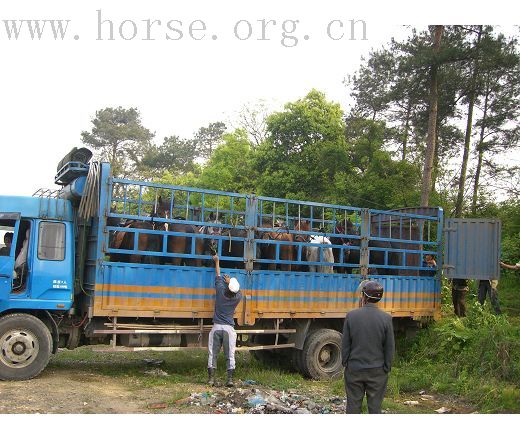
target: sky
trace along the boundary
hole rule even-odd
[[[147,2],[107,0],[103,2],[31,1],[12,2],[0,8],[0,147],[2,162],[0,177],[0,194],[31,195],[36,189],[52,187],[57,163],[71,148],[81,146],[80,132],[89,129],[96,110],[106,107],[137,107],[141,113],[143,124],[155,133],[157,142],[170,135],[190,136],[200,127],[220,119],[231,123],[243,105],[264,100],[274,109],[302,97],[313,87],[325,92],[328,99],[338,102],[345,108],[349,105],[348,93],[343,81],[358,68],[362,56],[389,42],[391,37],[400,38],[408,34],[404,24],[420,27],[430,23],[462,23],[491,22],[509,25],[515,14],[496,16],[496,10],[484,11],[485,2],[471,2],[476,7],[470,12],[445,1],[436,2],[440,7],[427,15],[404,2],[368,2],[361,5],[335,1],[310,2],[236,1]],[[44,26],[41,39],[31,37],[27,20],[69,20],[64,39],[54,39],[49,21]],[[12,32],[13,19],[19,28],[18,40]],[[356,21],[353,38],[351,34],[351,20]]]

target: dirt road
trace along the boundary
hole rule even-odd
[[[157,364],[148,363],[143,354],[126,357],[112,357],[104,355],[93,355],[86,349],[79,355],[65,351],[57,355],[42,374],[33,380],[21,382],[0,382],[0,414],[29,413],[177,413],[263,412],[262,408],[253,411],[247,401],[252,396],[262,396],[275,401],[275,406],[282,403],[288,407],[293,406],[293,411],[326,412],[342,412],[344,407],[343,396],[326,391],[319,382],[305,381],[298,377],[304,385],[295,384],[292,391],[289,386],[281,392],[280,385],[266,378],[264,383],[258,382],[250,383],[238,379],[238,391],[220,387],[210,388],[205,385],[204,354],[194,355],[170,363],[157,360]],[[398,400],[387,399],[386,412],[434,413],[435,409],[445,407],[451,412],[473,413],[474,409],[453,399],[425,394],[425,396],[399,396]]]

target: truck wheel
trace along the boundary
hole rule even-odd
[[[0,380],[27,380],[33,378],[42,372],[47,365],[51,356],[52,344],[52,340],[50,332],[44,323],[36,317],[26,314],[12,314],[0,318]]]
[[[307,376],[317,380],[324,379],[333,379],[339,377],[342,371],[341,354],[341,333],[331,329],[318,329],[311,333],[307,338],[301,355],[304,373]]]
[[[305,365],[303,359],[303,350],[299,350],[295,348],[293,348],[292,355],[292,363],[297,372],[298,372],[304,376],[308,376],[310,374],[305,370]]]

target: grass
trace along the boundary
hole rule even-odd
[[[419,334],[413,342],[400,344],[397,362],[390,379],[389,392],[396,394],[415,391],[421,388],[437,393],[452,395],[465,400],[476,407],[480,412],[507,413],[520,412],[520,324],[520,283],[518,277],[510,276],[501,280],[499,287],[499,297],[504,313],[499,316],[493,314],[488,300],[483,307],[476,301],[476,286],[472,285],[466,302],[468,309],[467,317],[460,319],[453,315],[449,295],[449,287],[445,287],[443,312],[444,318]]]
[[[417,400],[419,391],[424,390],[428,394],[443,396],[455,406],[460,405],[471,411],[498,413],[520,413],[520,278],[510,276],[502,279],[499,285],[499,296],[504,315],[498,317],[492,314],[488,302],[482,308],[476,301],[475,285],[471,289],[467,299],[468,317],[460,319],[453,315],[448,286],[444,288],[443,319],[418,333],[414,340],[398,338],[396,359],[389,378],[387,394],[383,407],[394,413],[409,413],[432,412],[433,407],[412,407],[403,405],[404,400]],[[95,353],[88,346],[71,351],[63,350],[49,364],[49,370],[70,370],[86,373],[92,372],[122,379],[130,389],[165,387],[170,389],[168,402],[172,403],[189,395],[195,389],[204,389],[206,382],[206,369],[207,355],[205,351],[160,353]],[[295,390],[318,400],[336,396],[344,396],[344,385],[342,380],[319,382],[305,379],[287,367],[280,365],[267,366],[259,362],[248,353],[237,352],[237,379],[256,381],[260,386],[277,390]],[[144,374],[147,367],[142,359],[159,359],[164,361],[158,368],[168,373],[165,377],[157,377]],[[225,364],[221,354],[218,365],[218,378],[223,381],[225,373]]]

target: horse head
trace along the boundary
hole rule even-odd
[[[156,219],[170,219],[171,217],[170,203],[163,200],[160,195],[157,199],[150,216],[152,219],[152,223],[153,229],[161,229],[168,230],[168,226],[167,222],[161,222]]]
[[[304,231],[311,231],[310,222],[309,220],[303,220],[299,219],[296,223],[294,227],[295,230]],[[295,241],[302,242],[308,242],[310,236],[306,234],[296,234],[295,237]]]
[[[223,223],[219,220],[218,220],[214,213],[211,213],[208,218],[208,223],[211,223],[211,225],[202,225],[199,229],[199,233],[207,235],[218,236],[223,235],[223,228],[218,226]],[[216,239],[211,238],[209,239],[205,239],[204,241],[206,249],[209,249],[212,254],[214,254],[217,252],[218,242]]]
[[[334,233],[336,234],[345,235],[356,235],[357,232],[355,227],[353,223],[348,219],[347,219],[344,225],[339,223],[336,224]],[[342,244],[346,245],[350,245],[352,242],[352,240],[346,237],[340,237],[340,240]]]

